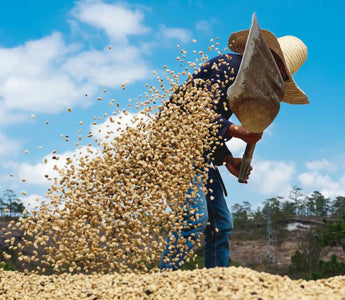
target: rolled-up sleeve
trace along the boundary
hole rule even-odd
[[[228,130],[228,129],[233,123],[231,122],[227,119],[221,116],[220,116],[213,121],[217,123],[218,125],[219,123],[218,136],[220,136],[224,139],[226,139],[226,133]]]
[[[219,127],[218,132],[219,142],[222,144],[217,146],[213,153],[213,164],[218,166],[223,164],[225,156],[228,155],[232,155],[231,153],[225,144],[225,142],[230,139],[226,136],[226,133],[231,124],[233,124],[233,123],[221,116],[216,119],[213,121],[217,123]]]
[[[219,166],[223,164],[225,156],[230,155],[232,156],[231,152],[229,150],[225,144],[225,142],[223,145],[219,145],[215,150],[212,157],[212,161],[214,165]]]

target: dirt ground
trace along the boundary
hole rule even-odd
[[[266,239],[259,239],[257,240],[232,240],[231,245],[231,259],[234,264],[238,264],[245,267],[249,267],[261,271],[267,270],[268,244]],[[278,246],[272,248],[272,257],[271,261],[272,269],[275,269],[278,274],[286,274],[288,268],[291,263],[291,256],[294,254],[298,247],[299,241],[296,239],[290,239]],[[332,255],[336,255],[338,261],[345,262],[345,253],[341,247],[335,247],[331,248],[327,248],[323,250],[321,259],[329,260]]]

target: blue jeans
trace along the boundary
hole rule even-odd
[[[180,232],[174,231],[171,238],[167,238],[167,244],[161,258],[160,269],[171,269],[175,270],[182,266],[186,257],[193,247],[193,241],[197,241],[201,233],[205,234],[205,268],[220,267],[227,267],[229,264],[230,244],[229,237],[233,230],[233,225],[232,218],[226,203],[221,185],[214,169],[210,168],[208,176],[208,181],[206,185],[207,189],[212,189],[212,192],[208,192],[206,196],[203,191],[199,189],[198,196],[194,199],[193,203],[189,205],[187,210],[183,217],[182,229]],[[184,247],[175,247],[182,240]]]

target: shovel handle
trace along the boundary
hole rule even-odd
[[[254,150],[255,150],[256,143],[252,144],[247,144],[242,160],[241,164],[238,178],[238,182],[243,183],[245,183],[248,173],[251,163]]]

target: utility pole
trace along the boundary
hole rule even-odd
[[[272,229],[271,210],[271,208],[270,199],[267,199],[267,263],[270,264],[272,263],[273,259],[273,244]]]

